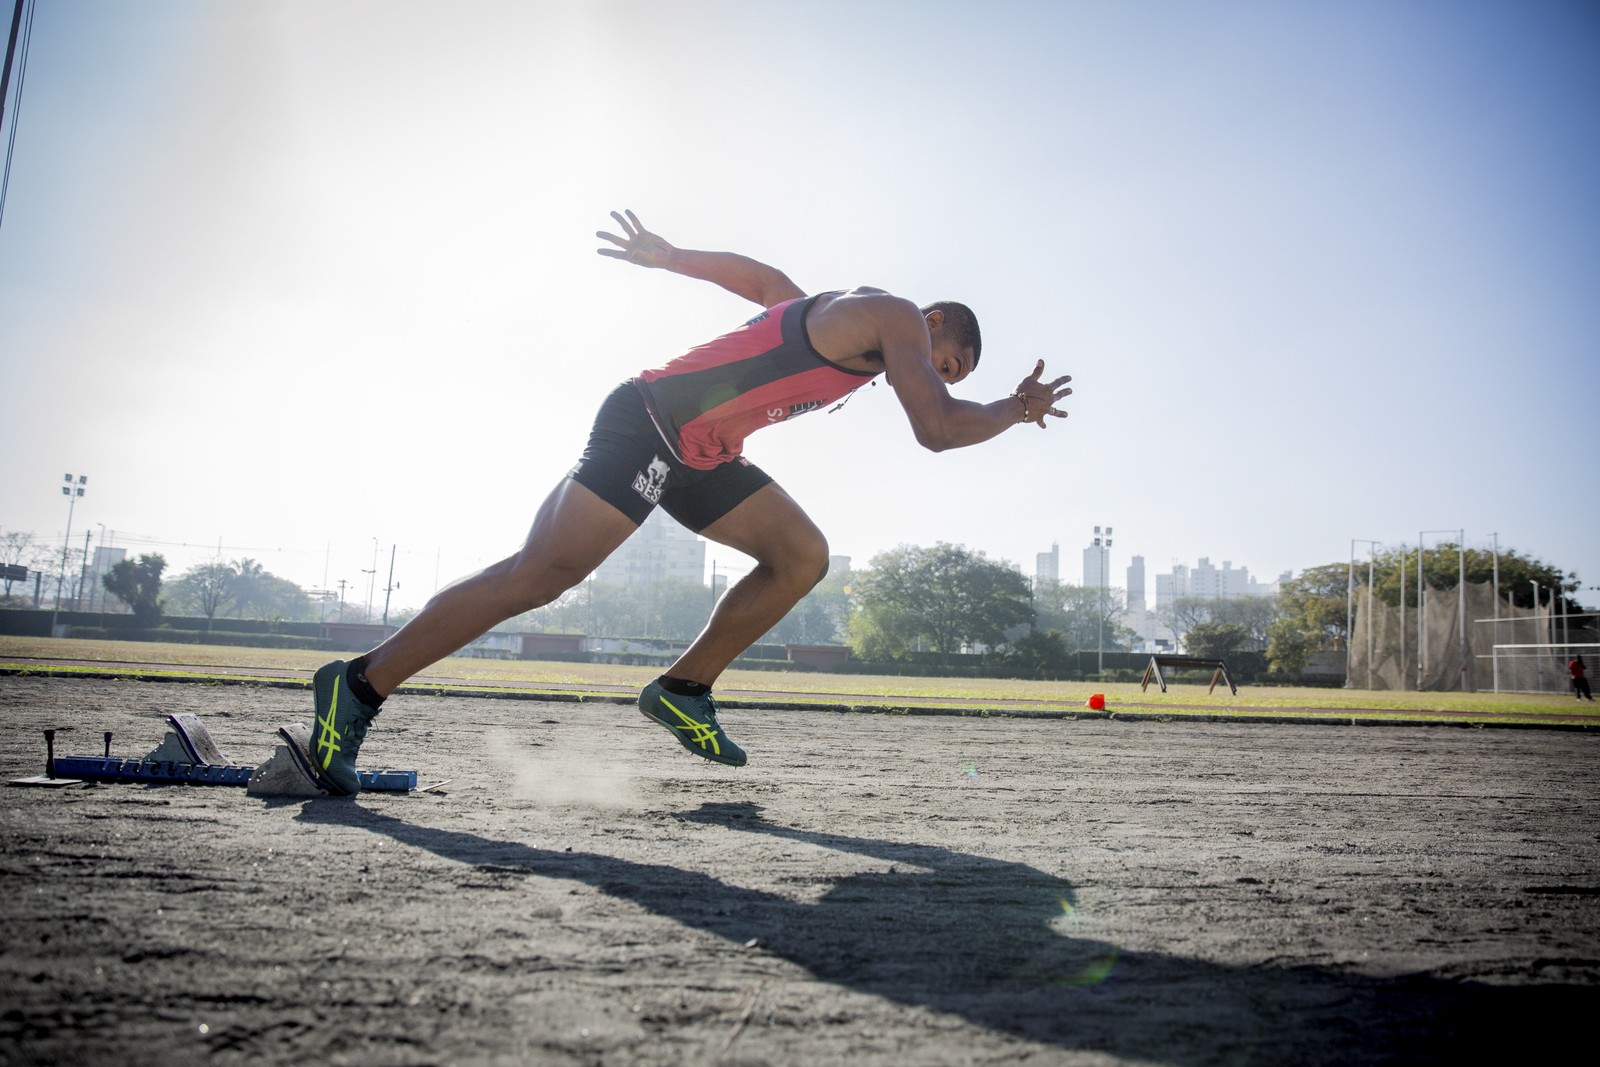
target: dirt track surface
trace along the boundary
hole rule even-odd
[[[414,768],[447,794],[266,801],[232,788],[125,785],[0,791],[0,1063],[849,1064],[1097,1063],[1223,1064],[1449,1062],[1514,1047],[1521,1062],[1588,1037],[1600,998],[1600,737],[1562,732],[931,717],[738,710],[723,717],[752,760],[738,771],[699,761],[626,706],[407,696],[392,699],[365,746],[363,765]],[[69,726],[57,754],[98,755],[110,729],[114,755],[140,756],[160,742],[166,713],[198,712],[236,762],[263,762],[281,722],[309,718],[306,694],[295,690],[0,677],[0,772],[8,779],[42,772],[44,726]]]

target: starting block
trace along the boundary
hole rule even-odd
[[[307,796],[327,795],[329,791],[320,784],[320,778],[312,762],[309,727],[301,722],[280,727],[278,733],[283,743],[266,762],[256,769],[247,791],[257,795],[284,795]],[[378,771],[358,770],[357,774],[363,791],[395,792],[410,792],[417,787],[417,771],[382,770]]]
[[[1208,691],[1208,695],[1214,692],[1219,680],[1225,682],[1233,695],[1237,695],[1237,688],[1227,675],[1226,666],[1223,660],[1180,656],[1154,655],[1147,666],[1141,682],[1141,692],[1145,691],[1152,679],[1158,682],[1161,692],[1167,692],[1167,682],[1162,672],[1162,668],[1212,669],[1213,673]]]
[[[260,767],[240,766],[225,756],[205,725],[193,714],[167,715],[169,730],[158,747],[143,758],[124,759],[110,756],[110,732],[105,734],[106,747],[104,756],[54,756],[54,730],[45,730],[47,745],[46,776],[16,781],[16,784],[61,785],[84,781],[211,785],[245,787],[250,795],[328,796],[310,762],[309,728],[303,724],[286,725],[277,731],[283,742]],[[357,771],[363,790],[406,794],[417,788],[417,772],[396,770]]]

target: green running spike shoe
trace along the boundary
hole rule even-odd
[[[360,782],[355,765],[357,754],[377,710],[366,706],[355,697],[346,681],[347,662],[334,661],[318,669],[314,674],[315,715],[311,730],[310,747],[313,774],[335,795],[354,795],[360,791]]]
[[[712,761],[732,766],[744,766],[747,761],[746,753],[726,736],[718,722],[716,704],[710,694],[699,696],[685,696],[668,692],[657,682],[652,682],[642,690],[639,700],[641,713],[669,730],[689,752]]]

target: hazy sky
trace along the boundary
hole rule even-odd
[[[222,552],[308,585],[383,583],[394,544],[399,606],[516,548],[540,500],[575,460],[598,402],[618,381],[740,323],[754,308],[709,285],[596,256],[594,232],[625,206],[675,244],[741,251],[779,266],[808,291],[873,284],[922,302],[951,297],[973,305],[985,330],[983,365],[956,393],[985,402],[1008,394],[1037,358],[1075,379],[1069,419],[954,453],[921,452],[887,386],[751,438],[747,454],[789,489],[857,566],[898,543],[960,542],[1023,565],[1059,541],[1069,581],[1095,524],[1114,525],[1113,576],[1141,553],[1150,576],[1206,555],[1262,578],[1349,558],[1352,538],[1415,544],[1420,530],[1465,529],[1469,545],[1511,547],[1600,582],[1600,5],[1580,0],[1196,3],[592,2],[38,0],[0,243],[0,529],[64,537],[63,473],[89,475],[72,536],[167,554],[173,572]],[[719,549],[721,572],[749,565]]]

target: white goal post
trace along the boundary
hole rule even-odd
[[[1491,657],[1495,692],[1518,693],[1567,693],[1571,688],[1568,662],[1581,655],[1588,670],[1593,671],[1600,666],[1600,643],[1576,644],[1506,644],[1493,646]]]

